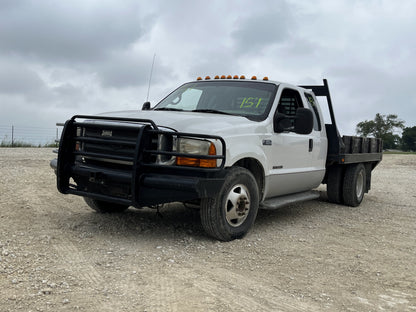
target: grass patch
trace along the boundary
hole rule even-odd
[[[16,141],[12,143],[8,141],[4,141],[0,142],[0,148],[20,148],[25,147],[27,148],[32,147],[30,148],[37,147],[39,148],[44,147],[56,147],[59,145],[56,143],[52,143],[40,144],[36,145],[34,144],[21,141]]]
[[[416,155],[416,152],[412,152],[398,151],[386,151],[382,153],[386,155],[391,154],[407,155]]]

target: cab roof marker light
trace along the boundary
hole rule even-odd
[[[219,79],[219,76],[217,75],[213,78],[215,79]]]
[[[222,74],[221,79],[226,79],[226,77],[227,76],[223,75]]]
[[[252,76],[251,79],[252,80],[257,80],[257,77],[256,76]]]
[[[210,80],[211,79],[210,76],[206,76],[205,79],[206,80]]]
[[[239,79],[239,76],[238,75],[234,75],[233,78],[234,79]]]
[[[245,79],[246,78],[243,74],[242,76],[241,74],[240,79]]]
[[[200,77],[198,77],[197,80],[202,80],[202,78]]]
[[[264,81],[268,81],[269,80],[267,76],[263,78]]]
[[[228,74],[227,79],[232,79],[232,77],[233,76],[229,75]]]

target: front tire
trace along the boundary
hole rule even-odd
[[[88,197],[84,197],[84,200],[90,208],[100,213],[119,213],[125,211],[129,206],[114,203],[93,199]]]
[[[344,204],[350,206],[355,207],[359,206],[363,199],[364,195],[366,191],[366,171],[364,166],[361,162],[360,164],[351,165],[346,168],[343,187],[343,196]]]
[[[234,239],[243,238],[251,228],[256,218],[259,204],[259,193],[257,184],[255,179],[251,172],[244,168],[238,167],[233,167],[228,170],[224,184],[218,195],[213,198],[205,198],[201,200],[201,210],[200,212],[202,224],[207,234],[221,241],[230,241]]]

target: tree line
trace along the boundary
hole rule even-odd
[[[383,149],[399,149],[405,151],[416,151],[416,126],[410,127],[405,127],[405,122],[397,117],[395,114],[383,115],[378,112],[373,120],[366,120],[358,123],[356,127],[356,131],[358,135],[366,137],[372,137],[381,138],[383,141]]]

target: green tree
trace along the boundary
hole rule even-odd
[[[402,136],[402,149],[406,151],[416,151],[416,126],[412,127],[408,127],[404,128]]]
[[[370,136],[382,139],[384,148],[388,149],[392,149],[397,148],[400,141],[400,136],[394,133],[399,129],[404,129],[404,121],[399,119],[397,115],[394,114],[384,115],[377,113],[374,120],[367,120],[357,123],[356,130],[357,134],[365,137]]]

